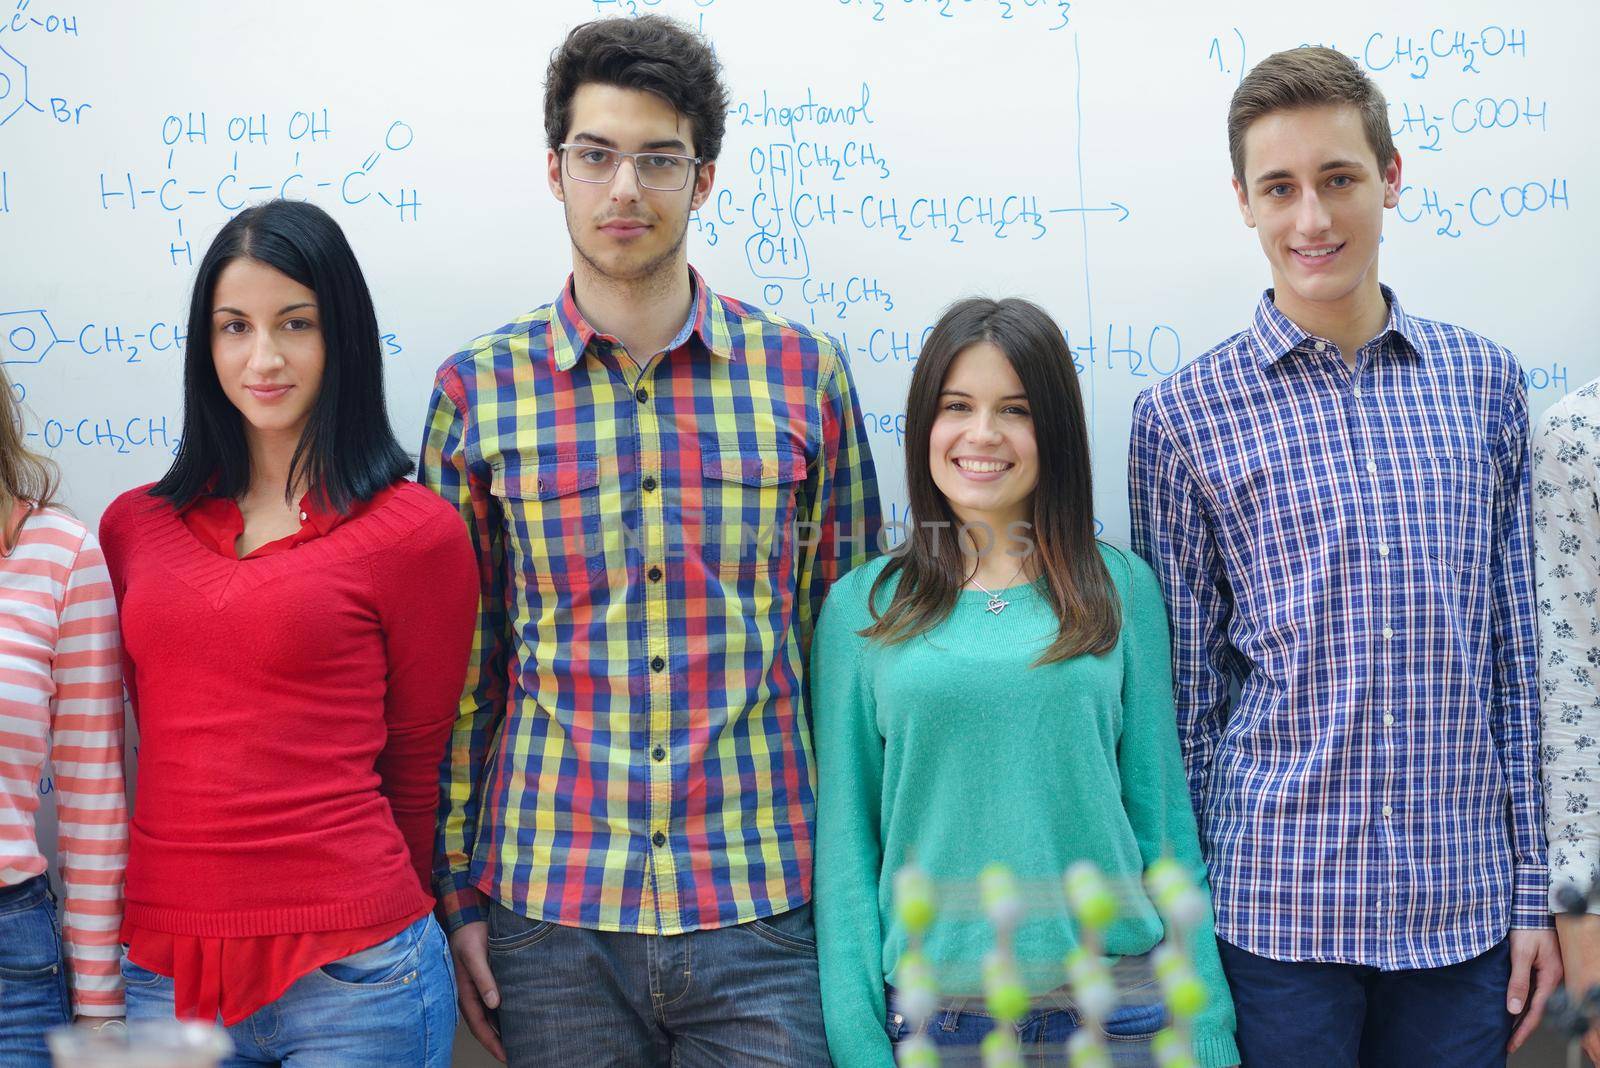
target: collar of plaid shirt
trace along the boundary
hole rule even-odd
[[[575,292],[575,277],[569,276],[559,298],[552,306],[550,320],[550,354],[556,369],[569,372],[588,350],[596,337],[611,344],[621,344],[614,336],[600,333],[589,324],[578,307]],[[727,316],[720,301],[716,300],[695,269],[690,267],[692,300],[690,312],[681,330],[664,349],[671,353],[693,338],[711,355],[728,360],[734,359]]]
[[[1311,338],[1309,334],[1287,317],[1276,305],[1273,290],[1269,288],[1258,303],[1249,332],[1255,344],[1256,365],[1264,370]],[[1393,291],[1388,286],[1379,286],[1389,310],[1387,322],[1374,340],[1394,335],[1403,341],[1412,354],[1420,353],[1419,340],[1411,321],[1402,308]]]

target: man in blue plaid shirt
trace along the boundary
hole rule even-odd
[[[1137,399],[1129,477],[1135,545],[1160,576],[1171,619],[1179,730],[1215,895],[1218,937],[1238,1013],[1238,1043],[1246,1065],[1500,1065],[1533,1029],[1562,974],[1549,914],[1541,808],[1526,398],[1520,370],[1511,353],[1467,330],[1409,315],[1377,275],[1383,211],[1397,204],[1402,174],[1380,90],[1342,53],[1310,47],[1270,56],[1245,77],[1230,103],[1229,136],[1239,211],[1260,238],[1273,278],[1248,327]]]

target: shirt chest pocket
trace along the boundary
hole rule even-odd
[[[700,552],[707,565],[720,574],[742,576],[768,572],[794,556],[797,491],[806,475],[805,455],[786,444],[737,449],[705,450],[701,458]],[[696,525],[686,521],[686,530]]]
[[[492,493],[500,500],[506,527],[505,545],[513,566],[531,587],[560,590],[588,584],[604,572],[600,499],[600,467],[598,459],[540,458],[531,465],[497,467],[493,472]]]
[[[1492,465],[1480,456],[1462,455],[1430,455],[1421,457],[1416,470],[1418,507],[1412,523],[1412,534],[1420,539],[1422,552],[1457,573],[1477,571],[1487,564],[1493,538],[1495,480]]]

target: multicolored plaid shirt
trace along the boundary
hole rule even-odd
[[[481,559],[480,623],[443,782],[437,888],[450,927],[485,917],[484,894],[529,917],[600,930],[669,934],[742,923],[797,907],[809,899],[813,855],[814,769],[803,672],[812,627],[831,582],[876,551],[881,522],[873,463],[848,369],[838,347],[823,335],[714,294],[695,274],[692,314],[668,348],[637,367],[615,338],[597,333],[579,314],[570,280],[559,299],[474,342],[439,369],[418,478],[460,509]]]
[[[1352,372],[1331,342],[1305,334],[1264,295],[1251,326],[1140,396],[1135,408],[1129,484],[1135,545],[1160,577],[1172,623],[1178,724],[1214,891],[1218,936],[1258,956],[1404,969],[1443,966],[1477,956],[1505,938],[1508,927],[1547,927],[1546,858],[1541,808],[1527,410],[1521,372],[1511,353],[1459,327],[1408,317],[1388,289],[1387,327],[1357,352]]]

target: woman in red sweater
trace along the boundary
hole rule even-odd
[[[373,305],[355,257],[335,221],[310,203],[274,201],[244,211],[224,227],[201,262],[191,304],[185,368],[184,434],[174,464],[160,482],[124,493],[105,513],[100,532],[122,619],[125,679],[142,739],[123,931],[128,1016],[222,1019],[238,1050],[232,1063],[448,1066],[455,1019],[453,975],[429,891],[439,767],[454,720],[472,636],[477,589],[474,557],[458,517],[440,499],[403,477],[411,464],[391,433],[383,401],[380,341]]]

